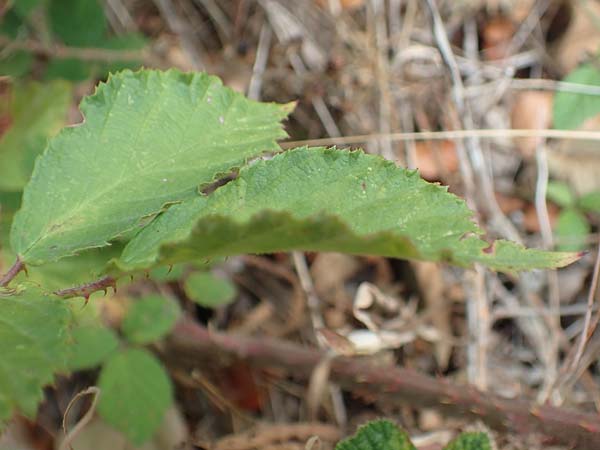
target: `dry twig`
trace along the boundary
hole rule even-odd
[[[524,433],[541,433],[549,439],[582,449],[600,448],[600,419],[597,415],[581,413],[545,405],[539,405],[520,399],[508,399],[479,391],[472,387],[458,385],[443,379],[436,379],[412,370],[389,366],[382,367],[365,360],[343,357],[339,357],[332,361],[331,374],[341,385],[357,394],[364,394],[369,397],[375,395],[385,402],[405,402],[422,407],[435,407],[447,413],[483,421],[493,428],[502,431]],[[229,358],[242,358],[255,365],[277,367],[286,369],[298,377],[306,378],[325,356],[324,352],[265,337],[255,338],[210,332],[203,327],[189,320],[182,320],[167,343],[163,356],[173,364],[194,364],[207,358],[226,365]]]

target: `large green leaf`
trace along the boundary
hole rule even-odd
[[[558,129],[573,129],[578,127],[587,119],[595,115],[600,113],[600,96],[596,95],[574,93],[570,92],[559,91],[555,95],[553,103],[553,119],[554,127]],[[573,83],[589,85],[595,88],[600,87],[600,71],[595,64],[590,63],[582,65],[569,74],[563,81]]]
[[[218,189],[214,193],[173,206],[142,230],[126,247],[117,265],[126,270],[145,268],[157,264],[246,253],[265,253],[298,249],[317,251],[337,251],[358,254],[370,254],[412,259],[441,260],[465,266],[478,262],[499,270],[508,271],[563,266],[577,259],[577,254],[529,250],[508,241],[496,241],[492,246],[476,236],[480,231],[473,221],[472,214],[463,200],[447,192],[446,188],[423,180],[416,171],[406,171],[379,157],[362,153],[319,148],[313,149],[301,148],[281,154],[268,161],[262,161],[243,169],[236,180]]]
[[[202,74],[187,74],[174,70],[163,72],[146,70],[138,72],[125,71],[110,77],[108,83],[100,85],[94,95],[85,99],[80,106],[86,121],[81,125],[65,129],[51,140],[46,150],[36,163],[31,181],[24,191],[22,210],[16,215],[11,232],[11,243],[16,253],[28,264],[40,264],[73,254],[83,249],[104,246],[111,239],[142,224],[141,218],[159,212],[164,205],[196,195],[198,186],[210,183],[218,173],[226,172],[264,151],[277,149],[276,139],[285,136],[280,123],[290,110],[290,105],[264,104],[251,101],[223,86],[218,78]]]
[[[71,100],[71,92],[70,85],[63,81],[54,81],[43,84],[33,82],[23,85],[18,84],[13,87],[13,93],[8,113],[11,120],[11,127],[0,137],[0,190],[11,191],[20,191],[28,181],[34,165],[35,158],[44,150],[48,137],[59,129],[64,123],[67,110]]]
[[[64,300],[49,298],[34,290],[29,290],[14,294],[0,290],[0,420],[7,419],[16,408],[30,418],[35,416],[38,404],[42,397],[42,387],[52,382],[55,372],[64,368],[68,347],[68,326],[71,314]]]
[[[160,362],[151,354],[144,350],[138,349],[129,349],[116,354],[105,363],[99,378],[100,398],[97,410],[104,420],[126,435],[134,445],[140,445],[151,438],[161,423],[164,415],[173,400],[171,383],[169,378]]]
[[[355,435],[338,443],[334,450],[416,450],[407,433],[401,430],[394,424],[387,420],[376,420],[368,423],[359,428]]]

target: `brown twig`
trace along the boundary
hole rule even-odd
[[[331,376],[341,385],[357,394],[363,394],[368,396],[379,395],[383,401],[405,402],[422,407],[435,407],[447,413],[481,420],[499,431],[525,433],[538,432],[555,441],[564,443],[575,448],[600,448],[600,420],[598,416],[545,405],[538,405],[522,399],[508,399],[479,391],[472,387],[458,385],[443,379],[437,379],[412,370],[395,367],[382,367],[360,359],[339,357],[332,361]],[[222,364],[227,364],[227,358],[242,358],[255,365],[281,367],[298,377],[308,378],[317,364],[325,358],[325,352],[266,337],[255,338],[210,332],[205,328],[189,320],[181,321],[168,342],[163,357],[174,364],[182,364],[186,361],[193,365],[208,358]]]
[[[65,298],[84,297],[87,301],[92,293],[102,290],[106,293],[108,288],[112,288],[116,293],[116,279],[108,275],[97,280],[81,285],[69,288],[59,290],[54,292],[55,295]]]
[[[16,261],[6,274],[0,278],[0,287],[5,287],[23,270],[25,270],[25,265],[21,259],[17,257]]]

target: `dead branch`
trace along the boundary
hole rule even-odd
[[[554,441],[564,443],[575,448],[600,448],[600,420],[598,416],[545,405],[539,405],[523,399],[508,399],[495,395],[481,392],[470,386],[462,386],[441,378],[437,379],[412,370],[395,367],[382,367],[365,360],[338,356],[332,361],[331,378],[353,393],[370,397],[377,394],[383,401],[404,402],[420,407],[435,407],[448,414],[482,420],[491,427],[503,432],[530,433],[538,432]],[[323,351],[304,347],[288,342],[265,337],[256,338],[212,332],[190,320],[182,320],[168,342],[163,354],[164,359],[171,364],[181,364],[186,361],[193,366],[207,358],[219,364],[227,364],[229,359],[241,358],[257,366],[276,366],[287,370],[294,375],[304,378],[309,377],[313,369],[327,355]]]

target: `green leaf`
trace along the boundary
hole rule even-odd
[[[32,11],[42,3],[42,0],[15,0],[14,5],[14,10],[19,16],[24,18],[28,16]]]
[[[19,208],[21,201],[21,192],[10,192],[0,191],[0,214],[3,216],[12,217],[16,212]]]
[[[219,79],[205,74],[185,74],[175,70],[164,72],[145,70],[134,73],[126,71],[110,77],[108,83],[100,85],[94,95],[85,99],[80,107],[86,119],[82,125],[65,129],[51,140],[45,152],[37,161],[32,179],[24,191],[22,210],[16,215],[11,232],[12,247],[27,264],[34,265],[56,260],[87,248],[105,246],[107,242],[124,233],[144,224],[143,218],[159,212],[166,204],[196,196],[198,187],[211,182],[217,174],[226,172],[265,151],[278,149],[275,139],[286,136],[279,123],[290,111],[290,105],[263,104],[249,100],[222,85]]]
[[[492,446],[489,438],[487,434],[482,432],[473,432],[471,433],[463,433],[447,445],[443,450],[492,450]]]
[[[21,77],[29,73],[30,70],[33,63],[33,56],[30,51],[18,50],[7,55],[0,59],[0,73],[4,76],[10,76],[16,78]]]
[[[8,10],[0,20],[0,34],[8,37],[12,39],[15,39],[26,32],[26,27],[22,18],[12,9]]]
[[[78,82],[86,80],[92,76],[93,68],[89,62],[73,58],[52,58],[46,67],[44,75],[44,80],[54,80],[61,79],[73,82]]]
[[[579,207],[588,212],[600,213],[600,191],[595,191],[584,195],[580,198],[578,203]]]
[[[71,90],[69,84],[59,81],[42,84],[34,82],[23,85],[16,84],[13,89],[13,96],[9,108],[9,113],[11,120],[11,127],[0,137],[0,190],[13,191],[20,191],[28,181],[33,168],[35,159],[43,150],[50,135],[57,131],[64,122],[67,110],[71,100]]]
[[[553,108],[553,121],[555,129],[574,129],[579,127],[586,120],[600,113],[600,99],[599,95],[580,94],[562,91],[557,91],[554,97]],[[595,65],[590,63],[582,65],[570,73],[563,81],[573,83],[588,85],[596,87],[600,86],[600,72]]]
[[[126,435],[133,444],[140,445],[151,438],[160,425],[166,411],[173,401],[172,388],[170,380],[162,365],[153,355],[144,350],[138,349],[128,349],[116,354],[105,363],[99,378],[100,398],[98,404],[98,412],[105,421]]]
[[[562,207],[569,207],[575,205],[575,198],[571,189],[569,185],[563,182],[553,181],[549,181],[547,188],[547,198],[556,204]]]
[[[196,303],[208,308],[214,308],[225,305],[234,300],[236,293],[236,287],[228,280],[214,276],[211,272],[197,272],[190,275],[184,282],[184,288],[187,296]]]
[[[106,61],[100,60],[94,61],[71,58],[62,59],[58,58],[51,59],[46,67],[44,78],[48,80],[57,79],[63,79],[74,82],[82,81],[94,77],[103,79],[111,72],[116,72],[125,69],[135,69],[139,68],[143,61],[143,53],[140,51],[139,56],[129,61]],[[146,45],[146,41],[144,37],[137,34],[131,33],[126,35],[110,37],[103,40],[95,47],[112,50],[141,50]]]
[[[42,388],[53,381],[54,373],[64,368],[68,346],[68,326],[72,315],[65,301],[48,297],[32,289],[12,295],[0,289],[0,420],[8,419],[14,410],[18,410],[30,418],[34,418],[37,410],[37,406],[43,397]]]
[[[103,77],[112,72],[112,73],[126,69],[136,70],[143,64],[143,54],[141,50],[147,45],[147,40],[143,35],[135,33],[130,33],[124,35],[114,36],[104,40],[100,46],[101,48],[105,48],[111,50],[140,50],[139,57],[130,61],[113,61],[109,62],[103,61],[99,61],[96,63],[95,72],[99,77]]]
[[[77,328],[71,332],[73,341],[67,363],[68,370],[81,370],[94,368],[99,365],[115,351],[119,347],[119,342],[118,338],[112,330],[103,326],[90,326],[89,324]]]
[[[178,305],[173,300],[157,295],[150,295],[136,301],[130,308],[126,315],[122,325],[123,332],[129,341],[133,343],[142,344],[150,343],[158,340],[167,335],[173,328],[180,315],[180,311]]]
[[[98,0],[51,0],[48,10],[49,21],[53,33],[67,45],[79,47],[92,46],[98,46],[103,40],[107,32],[107,23],[102,6]]]
[[[558,243],[558,249],[564,251],[580,251],[586,247],[586,240],[591,231],[591,229],[586,217],[582,213],[573,208],[569,208],[562,211],[559,216],[555,228],[555,232]]]
[[[355,435],[338,443],[334,450],[416,450],[408,435],[394,424],[387,420],[376,420],[368,423],[359,428]]]
[[[320,148],[312,149],[301,148],[283,153],[268,161],[262,161],[241,170],[238,178],[212,193],[171,207],[145,228],[127,245],[117,265],[124,270],[140,269],[160,264],[247,253],[267,253],[292,250],[331,251],[437,261],[442,260],[465,266],[480,262],[498,270],[511,271],[562,266],[577,259],[579,255],[529,250],[511,242],[497,241],[491,246],[476,236],[480,231],[473,221],[472,214],[463,200],[447,192],[446,188],[423,181],[416,171],[406,171],[379,157],[362,153]]]

